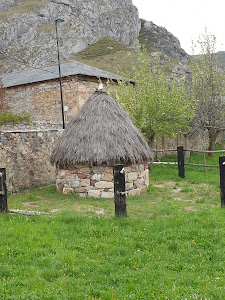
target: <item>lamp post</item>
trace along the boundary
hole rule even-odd
[[[58,65],[59,73],[60,89],[61,101],[61,105],[62,117],[63,129],[65,129],[65,123],[64,110],[63,99],[62,88],[61,71],[60,63],[59,46],[58,33],[57,28],[57,24],[65,21],[63,20],[65,19],[60,18],[56,18],[55,20],[56,32],[57,45],[58,57]]]

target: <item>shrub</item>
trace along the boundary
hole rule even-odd
[[[5,111],[0,112],[0,125],[3,125],[9,123],[16,124],[22,122],[31,123],[32,119],[32,117],[29,113],[25,112],[25,111],[20,114],[15,114],[10,111],[3,110]]]

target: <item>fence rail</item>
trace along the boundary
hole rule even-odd
[[[205,153],[225,153],[225,150],[207,151],[201,150],[185,149],[184,150],[182,146],[180,146],[176,148],[178,149],[162,149],[164,150],[154,149],[151,151],[156,152],[156,158],[158,152],[173,152],[171,151],[177,152],[177,162],[162,162],[158,161],[156,162],[152,162],[153,165],[177,165],[178,167],[178,176],[182,178],[186,177],[185,176],[185,170],[184,166],[204,167],[204,172],[206,172],[206,168],[219,168],[220,170],[220,185],[221,205],[223,207],[225,207],[225,156],[223,156],[219,157],[219,164],[217,165],[206,165]],[[203,153],[203,164],[184,163],[184,151]]]
[[[204,168],[204,172],[206,172],[206,168],[219,168],[219,164],[217,165],[207,165],[206,162],[205,153],[225,153],[225,150],[217,150],[213,151],[203,150],[185,149],[183,149],[182,145],[181,147],[177,147],[177,149],[154,149],[151,151],[156,152],[156,158],[158,161],[157,155],[158,152],[164,152],[162,153],[171,152],[177,152],[177,156],[178,160],[177,162],[163,162],[157,161],[152,163],[154,165],[178,165],[178,173],[182,172],[183,176],[181,177],[184,177],[184,166],[202,167]],[[203,153],[203,164],[185,163],[184,162],[184,152],[188,152]]]
[[[189,152],[204,153],[225,153],[225,150],[217,150],[213,151],[203,150],[199,150],[187,149],[183,149],[184,152]],[[151,149],[152,152],[177,152],[177,149]]]
[[[219,168],[219,165],[210,165],[200,164],[184,163],[184,166],[191,166],[202,167],[207,168],[205,167],[214,168]],[[151,164],[156,165],[178,165],[178,162],[154,162]]]

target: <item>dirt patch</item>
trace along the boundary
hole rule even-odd
[[[161,184],[154,184],[153,182],[152,186],[158,188],[167,188],[171,189],[171,193],[175,193],[175,194],[180,192],[182,188],[179,186],[178,186],[176,182],[170,181],[166,181]]]
[[[190,203],[195,201],[193,200],[185,200],[179,197],[173,199],[175,200],[185,202],[189,202]]]
[[[153,188],[154,187],[161,188],[169,188],[167,187],[172,188],[175,186],[176,186],[177,183],[172,181],[165,181],[161,184],[156,184],[152,183]]]
[[[195,207],[191,206],[187,206],[189,207],[184,207],[185,210],[194,212],[198,212],[198,211]]]
[[[80,206],[76,204],[75,206],[75,210],[77,211],[84,212],[88,211],[89,212],[93,212],[99,215],[101,214],[105,214],[104,210],[103,208],[99,208],[91,206],[86,205]]]
[[[26,207],[38,207],[40,202],[41,201],[34,201],[32,202],[22,202],[22,204]]]
[[[52,208],[51,213],[56,213],[60,211],[60,209],[53,209]]]

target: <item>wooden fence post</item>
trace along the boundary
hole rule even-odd
[[[182,178],[185,178],[184,162],[184,157],[183,146],[179,146],[178,148],[177,146],[177,150],[178,166],[178,176]]]
[[[8,209],[7,206],[7,195],[6,178],[6,169],[4,168],[0,168],[0,213],[6,213]]]
[[[126,206],[126,202],[125,183],[125,172],[124,165],[116,165],[113,167],[114,183],[114,193],[115,211],[115,215],[118,216],[120,215],[127,216]]]
[[[221,156],[223,157],[219,157],[220,176],[220,188],[221,202],[221,206],[224,206],[225,204],[225,156]]]

